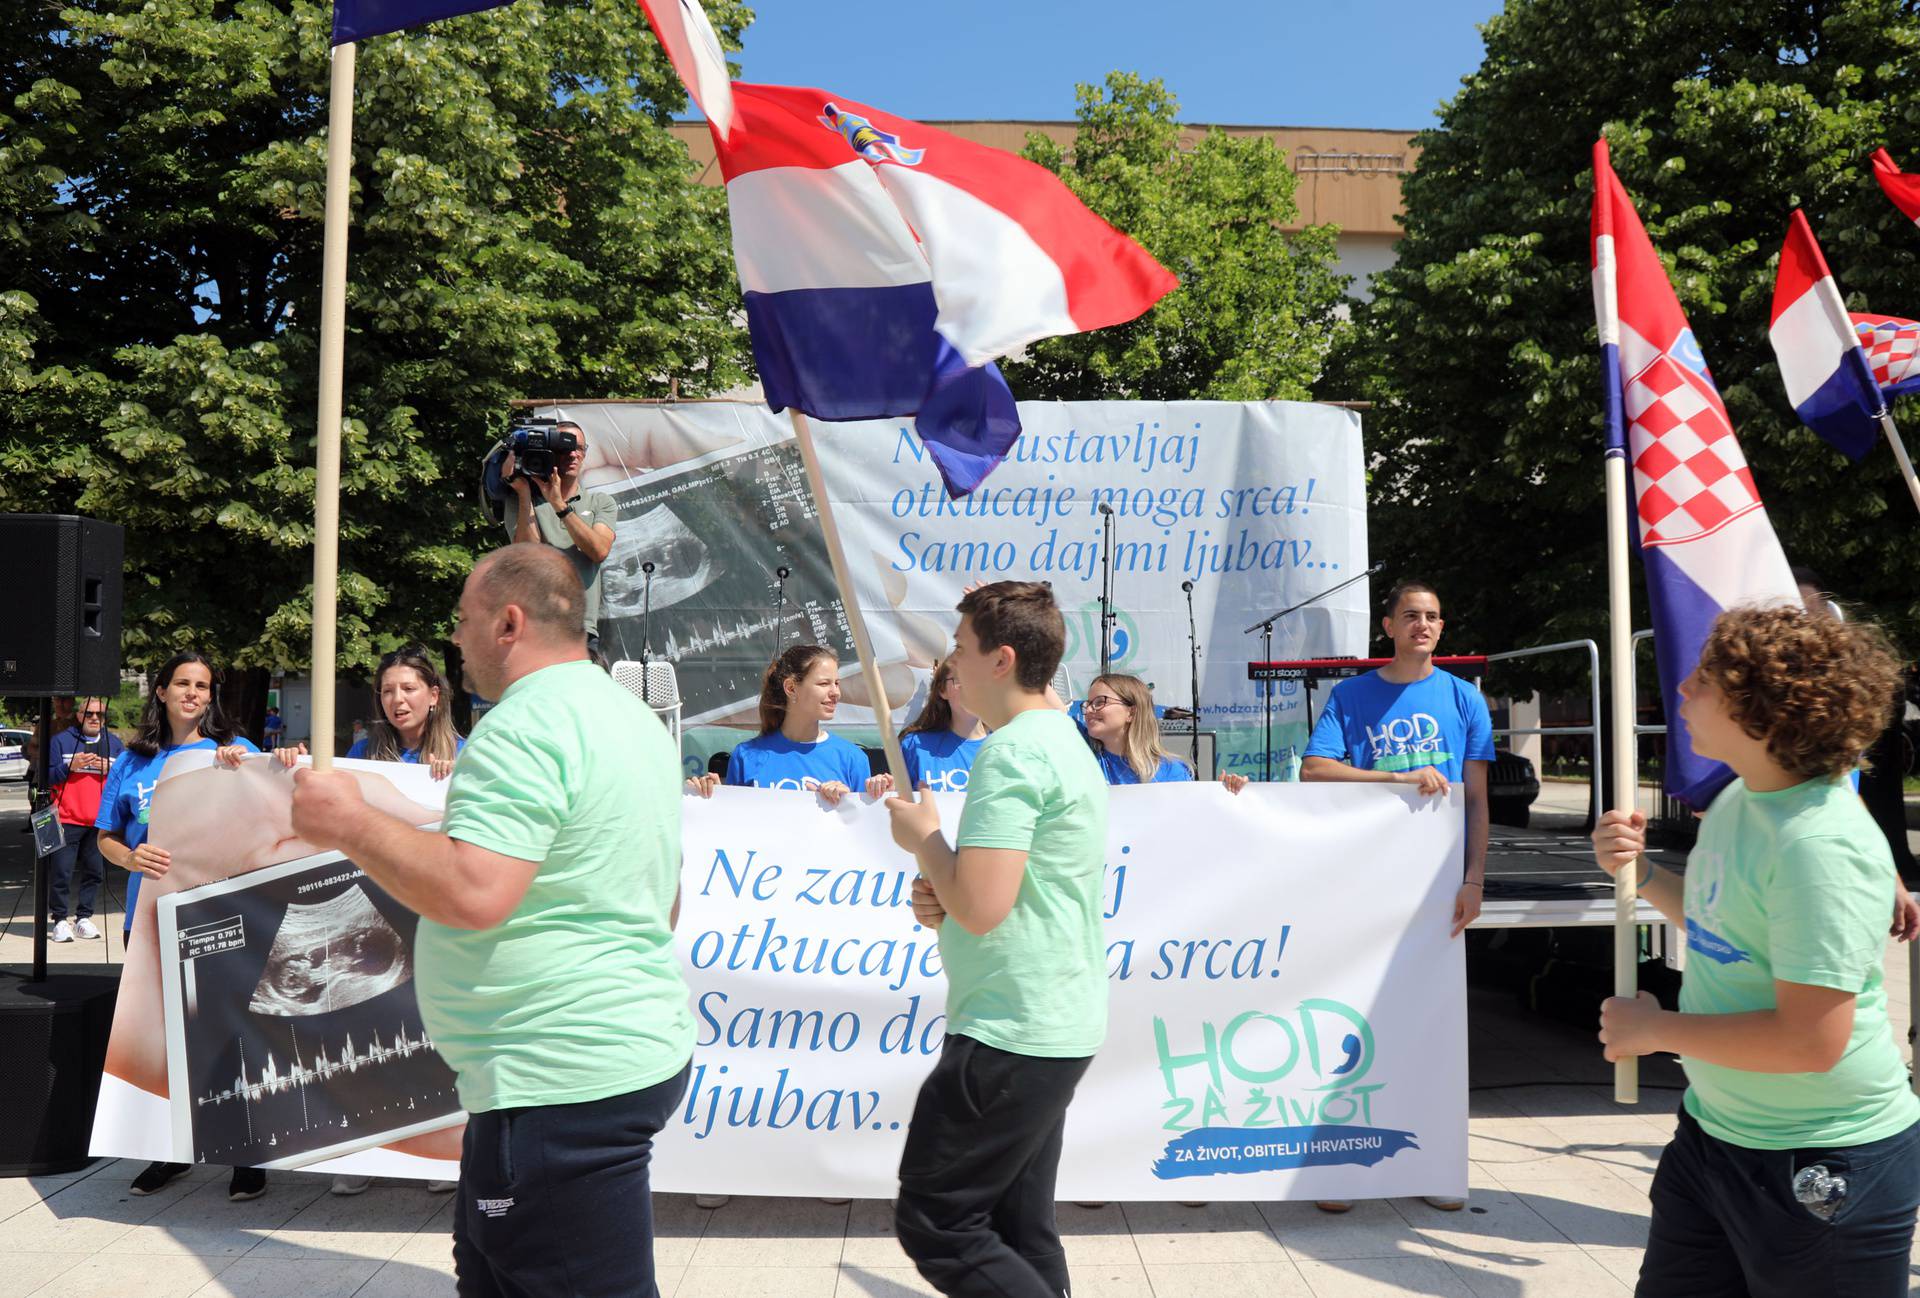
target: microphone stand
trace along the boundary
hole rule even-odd
[[[642,569],[645,579],[643,602],[643,639],[642,660],[643,666],[649,662],[651,653],[650,632],[651,585],[656,565],[651,560],[643,562]]]
[[[1181,584],[1186,595],[1189,615],[1191,724],[1192,728],[1191,744],[1192,758],[1196,779],[1200,778],[1198,767],[1199,749],[1199,696],[1198,658],[1199,652],[1193,602],[1193,581],[1187,580]]]
[[[1385,562],[1380,561],[1361,573],[1295,604],[1279,611],[1247,628],[1243,634],[1251,634],[1257,631],[1262,634],[1262,662],[1271,662],[1273,625],[1279,619],[1339,592],[1384,570]],[[1262,681],[1265,740],[1263,758],[1263,782],[1272,782],[1272,680]]]
[[[1110,506],[1102,504],[1099,509],[1102,516],[1102,580],[1099,601],[1101,608],[1101,631],[1100,676],[1108,676],[1111,666],[1111,632],[1116,619],[1114,610],[1112,562],[1113,516]]]
[[[782,564],[775,569],[777,592],[776,616],[774,621],[775,657],[779,655],[783,648],[784,596],[785,583],[790,575],[790,568]]]

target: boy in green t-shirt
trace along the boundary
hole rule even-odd
[[[936,930],[948,982],[947,1035],[939,1061],[920,1091],[902,1158],[895,1225],[898,1238],[924,1278],[945,1295],[1058,1298],[1069,1292],[1068,1270],[1054,1220],[1054,1192],[1067,1106],[1106,1033],[1107,983],[1101,912],[1107,809],[1107,783],[1076,726],[1047,696],[1065,647],[1064,622],[1046,585],[1004,581],[968,592],[949,661],[969,705],[992,730],[975,758],[955,846],[947,846],[932,799],[889,799],[895,841],[917,858],[923,879],[915,884],[915,918]]]
[[[1636,1293],[1643,1298],[1713,1295],[1905,1294],[1920,1188],[1920,1108],[1889,1030],[1881,968],[1895,881],[1887,844],[1846,778],[1884,726],[1898,667],[1876,629],[1786,607],[1736,609],[1720,616],[1682,693],[1681,713],[1696,752],[1729,765],[1737,777],[1713,800],[1682,879],[1641,860],[1645,816],[1608,811],[1594,834],[1596,857],[1605,871],[1641,870],[1640,893],[1687,933],[1689,956],[1678,1012],[1664,1011],[1648,993],[1603,1003],[1600,1036],[1608,1060],[1663,1051],[1679,1054],[1689,1080],[1675,1137],[1664,1152],[1651,1190],[1652,1224]]]

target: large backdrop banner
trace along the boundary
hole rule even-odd
[[[1192,626],[1200,646],[1201,730],[1217,734],[1218,770],[1259,774],[1265,737],[1261,699],[1245,668],[1262,650],[1247,626],[1362,573],[1369,564],[1360,416],[1332,406],[1284,402],[1020,402],[1024,431],[1009,460],[967,499],[949,500],[909,421],[814,425],[860,604],[866,611],[890,697],[904,721],[919,704],[932,663],[948,646],[962,589],[972,581],[1049,580],[1068,618],[1067,668],[1082,692],[1099,666],[1103,520],[1111,522],[1115,603],[1114,669],[1148,679],[1160,704],[1191,705],[1188,605],[1182,582],[1193,581]],[[673,404],[605,403],[541,408],[579,421],[589,440],[583,485],[611,492],[619,506],[615,546],[603,573],[602,644],[617,658],[663,657],[676,665],[686,706],[690,771],[740,737],[723,726],[751,724],[762,670],[781,647],[809,640],[835,648],[849,682],[842,728],[872,719],[789,421],[758,404],[714,402]],[[1366,582],[1279,621],[1272,645],[1276,658],[1363,654],[1371,624]],[[1304,696],[1293,682],[1274,687],[1275,774],[1288,775],[1305,740]]]
[[[1464,819],[1459,796],[1437,803],[1394,785],[1254,785],[1237,797],[1215,784],[1117,788],[1112,797],[1105,891],[1111,1030],[1070,1111],[1059,1192],[1069,1199],[1286,1199],[1466,1192],[1466,1033],[1462,945],[1446,935],[1460,870]],[[411,917],[338,856],[316,855],[283,832],[291,780],[261,758],[240,773],[191,769],[159,786],[153,829],[188,888],[144,888],[91,1145],[94,1154],[451,1178],[463,1120],[416,1010]],[[686,804],[679,944],[698,1031],[689,1091],[657,1148],[655,1186],[666,1191],[889,1197],[917,1089],[943,1042],[945,987],[935,934],[914,924],[907,898],[913,864],[892,845],[885,807],[851,801],[834,810],[801,793],[726,788]],[[417,767],[355,762],[370,791],[398,812],[427,821],[440,800]],[[956,825],[962,798],[940,794],[945,824]]]

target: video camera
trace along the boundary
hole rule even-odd
[[[507,448],[514,456],[516,468],[513,476],[531,481],[545,480],[554,474],[558,460],[581,448],[579,438],[571,429],[561,429],[557,419],[530,419],[512,425],[506,440]]]

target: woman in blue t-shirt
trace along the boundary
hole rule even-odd
[[[1097,678],[1090,686],[1081,723],[1109,785],[1191,781],[1194,777],[1191,767],[1164,748],[1149,686],[1134,675],[1110,675]]]
[[[353,743],[345,757],[428,765],[433,779],[447,779],[464,741],[454,726],[448,702],[452,691],[423,645],[415,643],[384,655],[375,675],[375,698],[381,712],[369,735]]]
[[[130,871],[123,938],[131,927],[142,877],[160,878],[170,869],[170,853],[147,842],[149,808],[164,765],[178,752],[212,750],[217,761],[230,765],[259,750],[246,738],[238,736],[220,708],[211,663],[199,653],[184,651],[173,655],[161,668],[144,707],[137,734],[109,774],[96,822],[100,852],[111,865]],[[187,1165],[156,1161],[141,1172],[130,1188],[138,1195],[151,1194],[187,1170]],[[252,1168],[235,1168],[228,1197],[235,1201],[256,1198],[265,1191],[265,1172]]]
[[[718,784],[814,792],[830,805],[836,805],[851,789],[863,786],[870,774],[869,762],[859,746],[827,732],[823,725],[834,717],[841,695],[839,667],[833,653],[817,645],[798,645],[785,650],[766,670],[759,705],[761,734],[736,746],[731,754],[724,777],[708,774],[688,780],[688,789],[707,797]]]
[[[936,664],[926,701],[918,717],[902,731],[900,742],[908,776],[916,790],[923,784],[935,792],[966,792],[971,765],[989,729],[963,704],[960,682],[946,659]],[[865,794],[876,799],[892,791],[894,783],[891,773],[883,772],[866,780]]]

